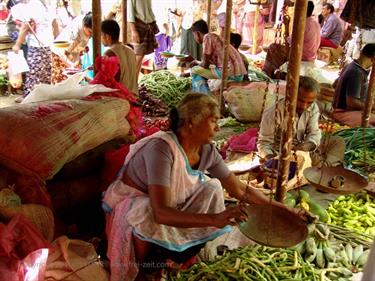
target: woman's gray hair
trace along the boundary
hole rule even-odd
[[[213,97],[206,94],[196,93],[187,93],[183,98],[177,106],[170,111],[170,115],[171,129],[176,133],[180,128],[184,126],[185,122],[197,123],[208,117],[212,116],[219,115],[219,107],[217,101]]]

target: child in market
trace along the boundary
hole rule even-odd
[[[239,53],[243,61],[247,72],[248,73],[249,63],[249,62],[246,56],[239,51],[239,46],[240,46],[242,41],[242,37],[240,34],[236,33],[231,33],[230,36],[230,43]],[[246,74],[245,73],[243,80],[244,81],[249,81],[249,79],[248,74]]]

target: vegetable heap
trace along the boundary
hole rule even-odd
[[[343,226],[347,228],[355,230],[360,233],[369,234],[373,236],[375,235],[375,200],[367,194],[363,192],[358,193],[344,196],[337,197],[335,201],[331,203],[327,210],[329,218],[327,222],[335,225]]]
[[[147,89],[151,95],[158,99],[162,100],[168,107],[173,107],[181,100],[187,90],[188,91],[191,87],[191,78],[187,78],[177,77],[169,71],[165,70],[160,70],[143,76],[140,81],[139,84]]]
[[[303,190],[299,190],[298,193],[289,192],[287,193],[287,197],[284,201],[284,204],[291,208],[302,208],[318,216],[319,217],[319,221],[323,222],[327,222],[328,220],[328,215],[324,208],[323,208],[316,202],[310,197],[309,193]]]
[[[146,87],[142,86],[143,87],[140,87],[138,92],[139,94],[139,100],[141,104],[142,108],[142,112],[143,112],[145,116],[150,116],[154,117],[165,116],[167,115],[169,111],[168,108],[164,102],[152,96],[149,92]]]
[[[309,236],[307,240],[294,247],[304,258],[306,262],[313,264],[318,268],[326,268],[327,269],[343,267],[348,270],[341,270],[341,274],[345,272],[345,275],[350,276],[350,272],[357,272],[362,270],[368,259],[370,243],[366,241],[363,236],[354,234],[354,243],[348,239],[353,237],[353,234],[349,232],[338,234],[337,228],[323,224],[309,225]],[[336,272],[328,272],[328,278],[332,278],[332,280],[337,280],[341,275]],[[345,236],[349,233],[348,237]],[[363,241],[364,243],[359,242],[359,241]]]
[[[355,168],[358,172],[363,173],[364,171],[362,167],[368,168],[365,174],[375,172],[375,128],[355,128],[353,129],[348,129],[339,131],[334,135],[344,138],[346,144],[345,159],[345,166],[349,168]]]
[[[187,270],[178,272],[177,274],[169,276],[168,280],[187,280],[191,281],[198,280],[252,280],[256,281],[265,280],[307,280],[311,281],[315,280],[319,281],[321,272],[317,270],[311,265],[305,262],[301,256],[297,251],[290,249],[277,249],[256,245],[239,248],[226,252],[213,261],[203,262],[194,265]],[[330,270],[341,272],[343,268],[330,269]],[[350,271],[345,274],[351,274]]]

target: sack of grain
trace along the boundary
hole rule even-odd
[[[227,92],[224,92],[224,98],[228,105],[230,112],[234,115],[236,119],[243,122],[260,121],[262,112],[261,113],[265,92],[266,86],[267,86],[265,82],[254,82],[242,87],[237,87],[229,89]],[[272,87],[269,87],[269,91],[266,96],[265,107],[266,108],[275,103],[276,97],[274,91],[276,86],[272,85]]]

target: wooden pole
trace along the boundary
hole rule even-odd
[[[256,9],[255,13],[254,22],[252,41],[252,54],[255,55],[257,50],[257,45],[258,29],[258,25],[260,13],[260,4],[259,2],[261,1],[258,1],[259,4],[256,5]]]
[[[374,97],[373,93],[375,92],[375,61],[372,66],[371,74],[370,76],[370,80],[368,86],[367,96],[364,110],[362,120],[362,127],[364,127],[364,128],[369,126],[369,120],[371,115]]]
[[[272,9],[272,13],[270,14],[271,18],[271,21],[275,23],[277,22],[276,16],[277,14],[277,10],[278,0],[273,0],[272,7],[273,5]]]
[[[225,28],[224,32],[225,36],[224,43],[224,54],[222,70],[222,77],[220,93],[219,98],[220,112],[223,110],[222,105],[223,101],[222,99],[223,93],[226,88],[227,84],[228,65],[228,61],[230,42],[231,21],[232,7],[232,0],[227,0],[226,15]]]
[[[291,44],[291,50],[294,51],[289,53],[289,64],[287,76],[287,83],[285,105],[283,115],[283,122],[281,125],[281,135],[280,152],[278,168],[278,175],[276,187],[276,200],[282,202],[286,193],[286,187],[288,179],[290,160],[292,141],[293,143],[293,121],[295,116],[298,92],[300,65],[302,54],[305,26],[306,21],[307,1],[305,0],[296,0],[295,5],[295,14],[293,22],[293,28]]]
[[[122,0],[122,11],[121,11],[123,15],[122,18],[122,40],[125,45],[127,42],[127,0]]]
[[[211,3],[212,1],[211,0],[207,0],[207,24],[209,32],[210,32],[211,17],[212,3]]]
[[[93,59],[94,63],[96,58],[96,57],[101,55],[101,1],[99,0],[92,0],[92,21],[93,41]],[[96,74],[98,70],[96,69],[95,68],[95,62],[94,64],[94,73]]]

